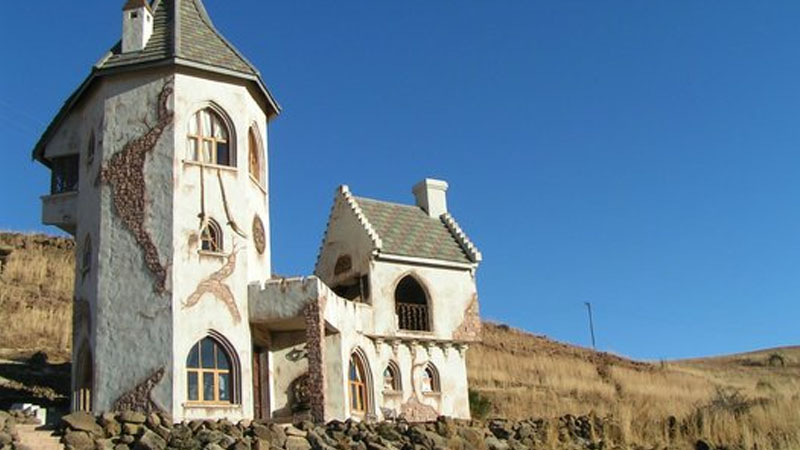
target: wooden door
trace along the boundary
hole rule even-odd
[[[254,407],[255,419],[266,420],[270,418],[269,407],[270,400],[269,395],[270,386],[268,360],[268,351],[262,347],[254,347],[253,352],[253,385]]]

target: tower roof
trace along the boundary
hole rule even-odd
[[[122,53],[121,43],[117,43],[95,66],[99,69],[109,69],[173,59],[177,59],[211,68],[252,76],[260,76],[256,68],[229,42],[219,32],[212,23],[201,0],[155,0],[152,6],[154,13],[153,34],[145,48],[138,52]]]
[[[140,51],[122,53],[121,40],[94,65],[90,75],[67,100],[40,139],[33,151],[33,157],[45,164],[50,165],[43,157],[44,147],[61,122],[97,78],[115,73],[171,65],[184,66],[244,79],[255,83],[266,100],[269,109],[267,113],[268,118],[280,114],[280,107],[266,86],[258,71],[214,26],[201,0],[153,0],[151,5],[148,0],[129,0],[122,10],[128,10],[130,5],[147,5],[153,12],[153,32],[145,48]]]

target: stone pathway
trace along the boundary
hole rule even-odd
[[[59,442],[59,438],[51,435],[52,431],[48,430],[35,430],[40,425],[17,425],[16,428],[19,434],[22,444],[25,445],[32,450],[63,450],[63,445]]]

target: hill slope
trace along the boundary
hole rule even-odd
[[[737,355],[658,363],[645,363],[560,343],[502,325],[485,323],[482,343],[473,345],[467,353],[469,380],[476,405],[482,402],[486,415],[513,418],[541,417],[548,418],[595,413],[600,416],[612,416],[627,441],[652,444],[667,442],[669,434],[678,434],[688,442],[701,437],[722,443],[739,443],[746,449],[800,448],[800,346]],[[0,357],[19,358],[43,349],[52,358],[65,360],[71,343],[71,304],[74,263],[74,244],[68,239],[43,236],[0,233],[0,324]],[[47,379],[55,376],[68,377],[68,369],[54,365],[38,379],[20,375],[19,365],[0,363],[0,396],[41,396],[66,399],[68,382]],[[23,381],[32,379],[37,386],[24,385]]]

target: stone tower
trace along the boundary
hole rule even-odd
[[[253,416],[250,364],[239,363],[252,359],[252,342],[248,319],[248,284],[269,278],[271,274],[267,170],[267,123],[281,111],[257,71],[215,28],[200,0],[129,0],[123,7],[122,39],[92,69],[88,77],[67,100],[34,149],[34,158],[52,171],[51,193],[43,198],[43,223],[58,226],[76,238],[76,259],[73,358],[73,408],[100,412],[125,409],[162,410],[176,418]]]

